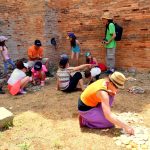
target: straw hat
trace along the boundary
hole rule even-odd
[[[128,80],[126,78],[122,73],[115,71],[114,73],[109,76],[109,78],[111,81],[112,82],[119,88],[122,89],[124,88],[125,81]]]
[[[108,13],[104,13],[101,18],[104,19],[113,19],[112,14]]]

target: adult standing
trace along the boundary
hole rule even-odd
[[[48,60],[50,59],[46,58],[43,58],[43,54],[44,48],[43,50],[42,44],[40,40],[35,40],[34,45],[33,44],[30,48],[29,46],[28,52],[28,56],[29,60],[28,63],[29,67],[33,67],[35,63],[36,62],[40,60],[41,62],[42,60],[42,64],[46,64],[45,65],[48,69]]]
[[[102,42],[104,45],[106,49],[106,62],[108,70],[112,71],[113,73],[115,70],[115,59],[116,45],[115,36],[116,38],[115,26],[113,22],[113,17],[110,15],[112,14],[106,13],[102,16],[102,21],[106,28],[105,31],[105,38]]]
[[[116,125],[124,129],[127,133],[132,134],[134,134],[134,132],[133,128],[128,125],[125,123],[124,123],[115,117],[115,115],[111,112],[111,108],[113,101],[119,87],[120,89],[124,88],[124,84],[126,80],[126,78],[122,73],[118,72],[114,72],[113,74],[109,75],[109,77],[108,78],[100,79],[89,85],[82,93],[78,101],[78,108],[80,117],[79,118],[81,128],[83,126],[85,126],[91,128],[110,128]]]

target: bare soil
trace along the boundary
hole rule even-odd
[[[78,97],[82,93],[79,91],[67,94],[60,91],[55,91],[55,79],[51,79],[50,84],[46,86],[37,92],[30,92],[25,95],[11,96],[8,92],[4,95],[0,95],[0,106],[8,109],[14,113],[14,126],[6,130],[0,132],[0,150],[58,150],[56,149],[68,150],[122,150],[123,148],[116,146],[114,142],[113,137],[117,136],[120,132],[120,130],[116,128],[105,131],[98,129],[79,128],[77,106]],[[144,121],[143,125],[150,128],[150,74],[146,73],[139,73],[132,76],[138,80],[131,82],[131,81],[126,84],[126,88],[124,90],[120,90],[118,94],[115,99],[115,102],[112,109],[113,112],[121,113],[124,112],[134,112],[143,117]],[[146,90],[144,94],[133,94],[128,92],[127,89],[132,86],[139,86]]]

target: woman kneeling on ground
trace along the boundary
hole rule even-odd
[[[89,64],[85,64],[75,67],[69,67],[69,59],[67,55],[63,54],[60,59],[59,64],[59,68],[57,72],[57,90],[60,90],[66,92],[71,92],[76,90],[78,84],[79,82],[79,85],[82,91],[85,89],[84,86],[83,82],[82,75],[80,72],[76,72],[76,71],[81,70],[79,69],[83,69],[87,67],[91,67],[91,65]],[[75,72],[77,73],[75,73],[72,77],[71,72]]]
[[[100,79],[93,83],[88,86],[83,92],[80,97],[78,102],[79,118],[80,125],[81,127],[85,126],[91,128],[110,128],[115,126],[113,125],[116,125],[122,128],[129,134],[134,134],[134,132],[133,128],[124,123],[115,117],[111,111],[111,107],[118,88],[122,89],[124,88],[124,84],[126,80],[126,78],[122,73],[118,72],[115,72],[109,76],[109,78]]]

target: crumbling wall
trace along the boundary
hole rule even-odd
[[[120,68],[125,68],[134,67],[140,69],[144,69],[148,70],[150,66],[150,1],[138,0],[129,0],[127,1],[121,0],[62,0],[58,1],[54,0],[41,0],[33,1],[27,0],[23,1],[19,0],[1,0],[0,7],[0,33],[9,37],[8,45],[10,53],[14,59],[20,57],[27,57],[27,52],[26,54],[27,49],[33,42],[37,38],[41,40],[45,49],[45,55],[48,56],[55,64],[58,60],[59,54],[65,52],[71,54],[69,42],[66,38],[67,31],[73,31],[77,36],[81,44],[82,55],[80,61],[82,64],[84,61],[84,53],[87,51],[91,51],[96,58],[101,62],[105,62],[105,50],[100,41],[104,38],[104,28],[100,19],[101,15],[105,12],[112,12],[114,15],[114,20],[118,23],[122,25],[124,29],[123,38],[120,42],[117,42],[116,61],[116,66]],[[54,37],[58,44],[56,49],[50,44],[50,40]]]

